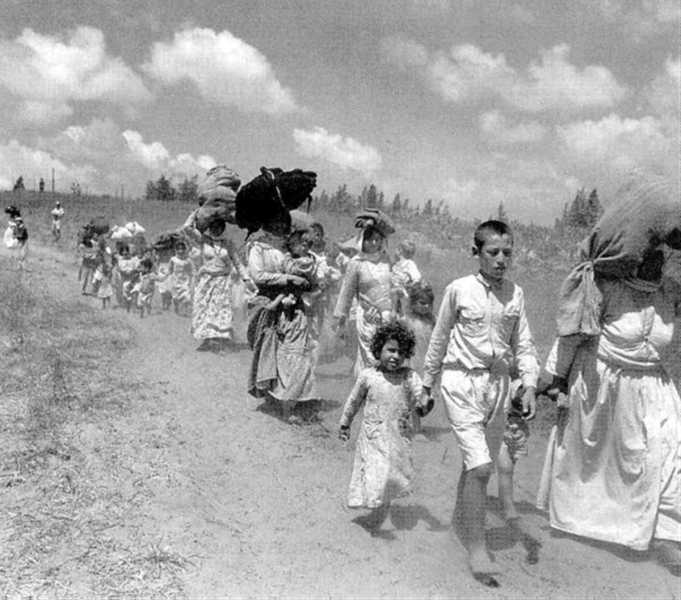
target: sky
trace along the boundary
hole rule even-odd
[[[606,205],[631,168],[649,168],[678,179],[680,140],[680,3],[676,0],[592,0],[516,2],[512,0],[255,0],[190,2],[153,0],[59,1],[2,0],[3,18],[0,23],[0,189],[8,189],[20,174],[30,189],[55,170],[57,190],[67,191],[75,180],[90,193],[143,195],[145,183],[163,174],[178,182],[220,163],[236,170],[245,182],[258,174],[260,166],[315,170],[319,188],[332,192],[344,182],[353,193],[374,182],[390,201],[396,193],[416,204],[431,198],[462,218],[487,218],[502,201],[508,215],[525,221],[549,225],[580,188],[596,189]]]

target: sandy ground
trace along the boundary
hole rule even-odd
[[[131,380],[142,384],[122,414],[92,420],[77,431],[83,470],[98,474],[102,486],[117,493],[111,505],[117,524],[101,533],[101,546],[87,551],[115,552],[117,547],[153,548],[174,560],[170,587],[149,595],[206,598],[681,598],[681,581],[653,563],[649,557],[551,532],[545,515],[532,508],[547,436],[538,425],[531,440],[530,456],[518,463],[517,498],[521,511],[542,545],[538,564],[527,564],[523,547],[514,543],[495,511],[492,497],[488,516],[489,542],[501,571],[499,590],[486,589],[469,577],[462,548],[450,529],[460,459],[440,405],[424,421],[426,437],[413,443],[418,478],[414,494],[396,503],[385,539],[372,537],[353,520],[359,515],[343,506],[351,468],[354,437],[346,447],[336,439],[337,419],[350,385],[348,360],[320,367],[319,386],[324,399],[320,422],[302,426],[284,424],[244,391],[250,353],[246,347],[221,355],[197,351],[187,320],[159,310],[158,305],[149,319],[112,309],[107,317],[136,331],[132,349],[116,358]],[[35,249],[31,260],[32,276],[73,302],[81,301],[72,260]],[[80,572],[75,562],[67,569],[68,551],[61,549],[59,588],[43,589],[44,597],[114,597],[92,586],[93,575]],[[489,495],[496,495],[493,480]]]

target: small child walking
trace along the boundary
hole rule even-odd
[[[109,263],[105,263],[100,267],[99,285],[96,296],[102,300],[102,309],[106,309],[110,304],[111,298],[114,293],[112,281],[112,265]]]
[[[463,458],[463,470],[459,478],[455,518],[459,536],[468,552],[471,571],[477,580],[490,587],[499,587],[494,575],[499,570],[490,559],[485,540],[486,490],[503,439],[506,414],[511,392],[511,369],[516,364],[523,386],[521,401],[523,420],[533,419],[536,407],[535,392],[539,370],[537,355],[526,316],[522,289],[504,277],[511,263],[513,244],[512,230],[502,221],[490,220],[479,225],[474,234],[473,253],[479,260],[479,273],[455,280],[446,287],[425,360],[424,371],[424,393],[430,394],[434,380],[441,374],[441,391],[449,420]]]
[[[375,536],[381,536],[381,526],[389,514],[391,500],[406,493],[410,490],[414,472],[411,455],[411,440],[412,436],[411,413],[415,411],[424,416],[432,409],[433,403],[431,396],[422,397],[421,378],[403,363],[412,356],[415,343],[414,333],[402,322],[394,320],[378,327],[371,340],[371,351],[378,365],[362,369],[346,402],[340,421],[339,438],[344,441],[349,440],[351,422],[364,404],[363,421],[357,438],[353,470],[348,493],[348,507],[353,508],[365,507],[372,510],[362,524]]]
[[[175,254],[170,260],[169,271],[171,295],[175,313],[179,315],[186,316],[190,315],[192,310],[193,288],[194,264],[188,255],[188,247],[187,243],[183,241],[178,241],[175,246]]]
[[[151,315],[152,302],[155,286],[156,276],[153,272],[153,261],[149,258],[145,258],[140,261],[139,274],[138,280],[133,288],[132,292],[136,297],[136,304],[140,314],[140,318],[143,318],[146,310],[147,315]]]
[[[415,344],[414,353],[410,363],[411,367],[420,373],[423,368],[425,357],[435,322],[435,318],[433,314],[434,295],[431,285],[422,280],[408,288],[408,303],[405,316],[403,320],[415,335]],[[414,411],[413,416],[414,433],[421,433],[420,417]]]

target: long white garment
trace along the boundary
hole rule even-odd
[[[560,425],[549,453],[553,460],[546,460],[543,480],[549,484],[537,504],[549,508],[551,527],[582,536],[645,550],[652,538],[681,541],[681,401],[675,386],[663,368],[660,354],[671,344],[675,317],[679,315],[681,300],[677,291],[665,285],[656,290],[637,289],[621,280],[602,285],[604,300],[601,335],[597,337],[573,336],[559,338],[548,359],[547,370],[560,376],[569,376],[568,407],[567,419]]]

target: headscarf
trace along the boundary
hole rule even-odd
[[[600,334],[600,319],[602,296],[596,282],[596,276],[625,280],[632,278],[643,259],[644,253],[652,241],[662,242],[675,230],[681,230],[681,198],[678,185],[668,179],[638,171],[631,174],[628,180],[616,193],[615,201],[609,206],[580,247],[580,262],[568,275],[561,287],[557,322],[559,335],[564,336],[579,333],[594,335]]]

